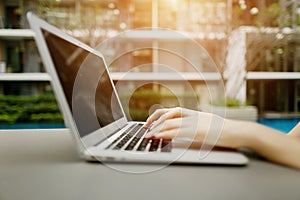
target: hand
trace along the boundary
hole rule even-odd
[[[177,107],[178,108],[166,109],[161,109],[157,110],[148,118],[146,122],[145,127],[150,127],[150,131],[148,133],[146,137],[151,138],[151,137],[158,138],[172,139],[173,138],[189,138],[195,141],[203,142],[215,145],[222,131],[225,119],[216,115],[210,113],[206,113]]]
[[[234,120],[225,119],[214,114],[195,111],[182,108],[173,108],[171,109],[160,109],[154,112],[146,121],[145,126],[151,128],[146,137],[165,138],[171,139],[174,138],[189,138],[195,141],[198,141],[203,144],[207,144],[211,147],[215,146],[235,149],[242,148],[246,148],[256,152],[271,161],[300,169],[300,144],[300,125],[297,126],[289,135],[283,134],[279,131],[259,124],[254,122]]]

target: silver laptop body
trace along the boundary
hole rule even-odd
[[[200,156],[200,148],[198,145],[186,140],[160,140],[154,141],[145,139],[144,136],[147,131],[142,125],[142,122],[136,122],[128,121],[124,112],[104,59],[102,54],[94,49],[72,37],[61,30],[49,24],[32,13],[28,13],[27,16],[31,29],[35,32],[35,38],[39,52],[47,72],[51,77],[51,83],[59,105],[64,117],[66,126],[70,129],[81,157],[87,160],[98,160],[102,162],[110,161],[123,162],[162,163],[216,164],[237,165],[243,165],[247,164],[248,160],[244,155],[236,151],[220,150],[214,150],[206,152],[201,152],[204,156]]]

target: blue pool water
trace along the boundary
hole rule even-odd
[[[300,118],[280,118],[276,119],[259,119],[258,122],[259,123],[267,126],[281,131],[287,133],[299,122],[300,122]]]
[[[44,129],[65,128],[65,125],[61,123],[42,123],[38,124],[2,124],[0,125],[0,129]]]

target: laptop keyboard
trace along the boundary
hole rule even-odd
[[[106,147],[106,149],[120,150],[133,151],[139,151],[160,152],[171,152],[172,146],[172,141],[169,139],[150,139],[144,138],[145,135],[148,129],[143,127],[143,124],[133,124],[133,125],[123,132],[122,134]]]

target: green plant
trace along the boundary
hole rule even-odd
[[[0,124],[5,124],[26,123],[35,123],[39,122],[48,123],[63,123],[63,118],[61,114],[55,98],[53,94],[46,94],[48,95],[32,96],[13,96],[15,95],[0,96]]]
[[[231,107],[239,107],[247,105],[246,103],[240,101],[240,100],[232,98],[225,98],[227,99],[223,99],[217,102],[212,102],[212,105],[216,106]]]
[[[283,10],[279,3],[272,3],[263,11],[259,12],[259,14],[255,21],[255,25],[259,27],[277,27],[281,25],[286,26],[290,26],[291,24],[291,20],[289,14],[290,11],[286,10],[287,11]]]
[[[120,96],[121,101],[125,110],[126,115],[133,120],[142,121],[146,120],[149,115],[149,111],[150,111],[152,106],[157,104],[163,107],[167,107],[184,106],[179,104],[184,102],[185,106],[184,107],[192,109],[197,109],[198,99],[199,101],[199,95],[192,94],[186,93],[187,94],[176,95],[172,93],[163,93],[159,91],[155,91],[151,89],[138,89],[132,94],[128,93],[122,94]]]

